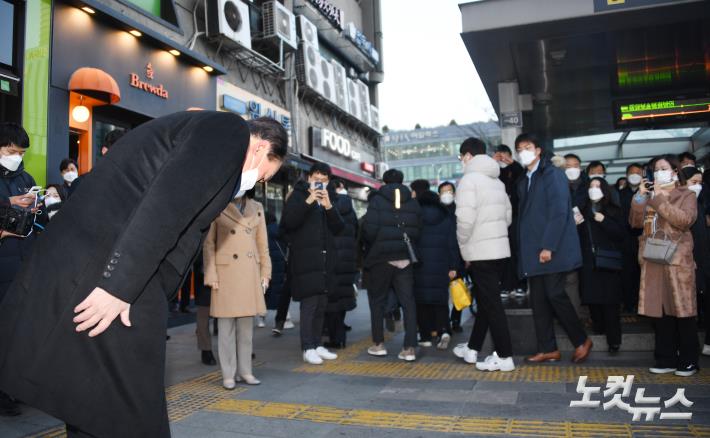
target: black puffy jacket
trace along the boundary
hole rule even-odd
[[[409,254],[405,243],[403,234],[406,232],[416,251],[416,243],[419,239],[421,230],[421,210],[418,202],[412,197],[409,189],[405,185],[393,183],[385,185],[379,190],[371,193],[367,212],[363,219],[362,226],[362,237],[366,246],[366,252],[364,266],[368,268],[380,263],[410,259]],[[396,194],[399,190],[400,208],[395,208]]]
[[[309,193],[309,184],[304,181],[297,182],[284,207],[281,220],[281,227],[285,230],[287,239],[289,243],[289,267],[290,285],[293,299],[297,301],[316,295],[332,293],[336,284],[335,269],[337,260],[335,256],[336,251],[334,235],[339,234],[344,229],[344,223],[336,207],[326,210],[315,202],[310,205],[306,203]]]
[[[449,271],[458,271],[458,264],[460,255],[456,235],[456,224],[446,208],[440,204],[438,195],[432,192],[428,192],[416,197],[421,206],[422,222],[422,232],[418,244],[418,253],[420,257],[420,263],[415,266],[414,296],[417,303],[448,305],[448,298]]]
[[[338,195],[331,192],[331,199],[335,199],[333,203],[344,221],[344,228],[342,232],[335,236],[336,254],[336,279],[337,283],[333,293],[329,295],[329,300],[327,311],[350,311],[356,307],[356,298],[353,286],[357,273],[356,259],[357,255],[356,236],[358,224],[358,220],[354,210],[352,200],[346,195]]]

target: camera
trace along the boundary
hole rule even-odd
[[[32,230],[35,220],[36,215],[31,210],[19,209],[11,206],[0,208],[0,229],[13,234],[24,236],[28,236]]]
[[[324,188],[324,184],[321,182],[316,181],[311,183],[311,188],[314,190],[323,190]]]

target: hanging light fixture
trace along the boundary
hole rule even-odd
[[[83,96],[81,96],[79,105],[75,106],[71,113],[74,120],[79,123],[83,123],[87,121],[90,116],[90,112],[87,107],[83,105]]]

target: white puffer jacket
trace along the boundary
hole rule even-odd
[[[464,175],[460,181],[456,191],[457,238],[464,261],[497,260],[507,258],[511,256],[508,234],[508,228],[512,220],[512,208],[503,183],[498,178],[500,174],[500,168],[497,161],[486,155],[477,155],[466,164],[464,170]]]

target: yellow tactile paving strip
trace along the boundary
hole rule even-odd
[[[207,410],[257,417],[307,421],[352,426],[399,429],[470,435],[509,435],[525,437],[589,437],[593,436],[614,437],[651,437],[655,436],[674,437],[710,437],[710,426],[694,425],[667,425],[586,423],[530,420],[517,420],[500,418],[445,416],[411,413],[337,408],[312,405],[229,399],[220,401],[208,407]]]

